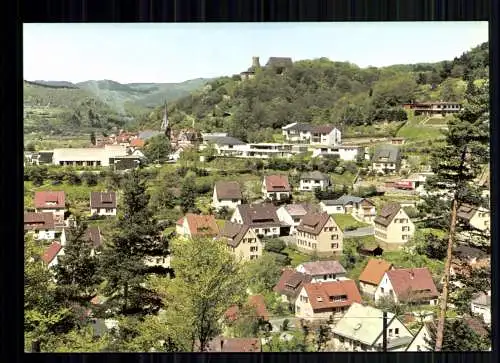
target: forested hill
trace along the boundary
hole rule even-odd
[[[206,131],[224,131],[248,141],[269,141],[278,128],[292,122],[310,122],[314,124],[333,123],[340,127],[348,127],[358,125],[369,125],[379,122],[400,120],[407,116],[401,109],[401,104],[412,100],[421,101],[441,100],[446,101],[462,101],[467,79],[488,79],[488,43],[484,43],[452,60],[429,64],[397,65],[380,68],[371,67],[361,68],[351,63],[331,61],[325,58],[295,62],[283,75],[276,74],[272,69],[264,68],[257,70],[256,78],[242,81],[239,75],[218,78],[210,82],[200,91],[179,100],[169,106],[169,118],[174,127],[190,126],[194,120],[197,127]],[[162,111],[159,107],[143,125],[159,125]],[[247,67],[242,64],[242,72]]]

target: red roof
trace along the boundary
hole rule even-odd
[[[304,283],[308,283],[312,280],[312,276],[307,275],[297,271],[292,268],[286,268],[282,270],[282,274],[277,284],[272,290],[276,292],[289,297],[290,298],[295,299],[299,293]]]
[[[65,195],[64,191],[41,191],[35,193],[35,208],[40,209],[65,209]]]
[[[340,281],[336,281],[316,283],[308,283],[303,285],[306,292],[313,310],[325,310],[342,307],[349,307],[354,302],[361,303],[362,299],[359,291],[354,280],[341,280]]]
[[[381,259],[370,259],[362,272],[359,277],[359,281],[362,282],[374,285],[378,285],[382,279],[385,273],[391,269],[392,264]]]
[[[137,138],[138,139],[134,139],[130,142],[130,146],[133,147],[140,148],[144,147],[145,143],[145,141],[141,139]]]
[[[45,252],[42,257],[42,260],[48,264],[49,263],[54,260],[54,259],[61,250],[62,248],[61,244],[57,242],[53,242],[48,248]]]
[[[29,231],[27,230],[48,229],[52,229],[55,227],[54,214],[46,212],[41,213],[29,212],[24,212],[24,230]]]
[[[269,176],[265,176],[265,180],[266,190],[269,192],[280,192],[280,191],[284,192],[291,191],[290,185],[289,184],[288,177],[285,175],[271,175]]]
[[[184,216],[187,220],[187,221],[191,236],[206,237],[216,237],[219,233],[219,228],[213,215],[198,215],[189,213]]]
[[[410,269],[395,269],[386,272],[395,293],[399,300],[413,300],[438,297],[439,294],[436,287],[431,274],[428,268],[412,268]]]
[[[254,307],[257,315],[267,321],[269,320],[269,314],[267,310],[264,297],[261,295],[253,295],[248,298],[248,305]],[[228,308],[224,314],[227,320],[231,321],[235,321],[238,317],[239,309],[237,305],[233,305]]]
[[[212,340],[208,345],[208,352],[259,352],[261,347],[260,339],[256,338],[233,338],[217,337]]]

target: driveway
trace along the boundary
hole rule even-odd
[[[374,233],[374,227],[372,226],[368,226],[366,227],[362,227],[352,231],[344,231],[344,237],[360,237],[364,236],[373,235]]]

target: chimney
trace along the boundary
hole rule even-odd
[[[260,64],[259,57],[254,56],[253,58],[252,56],[252,67],[259,68],[260,68]]]

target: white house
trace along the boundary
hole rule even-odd
[[[296,234],[296,227],[300,225],[303,216],[304,216],[310,211],[318,210],[315,206],[308,204],[302,203],[304,204],[286,204],[279,207],[276,211],[278,218],[282,223],[290,226],[290,235]]]
[[[108,216],[117,216],[117,207],[116,192],[90,192],[90,207],[91,215]]]
[[[381,259],[375,258],[370,259],[358,278],[359,284],[360,289],[363,294],[373,298],[376,290],[383,278],[386,272],[394,268],[392,264]]]
[[[336,351],[378,352],[382,351],[383,336],[383,311],[370,306],[364,306],[357,303],[353,303],[341,319],[332,327],[333,341]],[[413,338],[412,334],[399,319],[394,314],[389,312],[387,315],[387,337],[388,341],[387,345],[388,351],[404,351]]]
[[[317,283],[307,283],[303,285],[298,297],[295,301],[295,317],[307,320],[328,319],[331,317],[339,319],[352,303],[361,303],[361,297],[354,280],[347,280],[332,281]]]
[[[411,352],[430,351],[434,351],[434,347],[429,345],[431,345],[431,339],[432,323],[428,322],[422,325],[422,326],[414,337],[411,343],[407,347],[406,351]]]
[[[65,205],[65,195],[64,191],[39,191],[35,193],[34,204],[35,208],[35,212],[40,213],[52,213],[54,217],[54,221],[57,225],[64,223],[66,206]]]
[[[34,238],[38,240],[54,240],[56,236],[56,232],[54,220],[54,217],[52,213],[47,213],[25,212],[24,215],[24,229],[25,233],[34,233]]]
[[[394,269],[386,271],[375,292],[374,296],[376,303],[383,298],[388,298],[396,303],[405,302],[412,302],[421,304],[436,305],[439,295],[431,274],[427,268],[412,268],[408,269]]]
[[[313,172],[304,173],[300,176],[300,180],[299,191],[313,191],[317,189],[324,190],[330,185],[330,178],[326,175],[318,171],[311,171]]]
[[[212,201],[212,205],[215,209],[219,209],[225,207],[232,210],[236,208],[236,206],[241,204],[243,198],[241,188],[238,182],[230,181],[219,181],[215,183]]]
[[[280,200],[284,199],[289,200],[291,193],[291,187],[289,183],[287,175],[270,175],[264,177],[262,185],[263,199]]]
[[[327,146],[317,147],[312,149],[313,153],[312,152],[312,157],[334,156],[338,156],[340,160],[347,161],[356,161],[359,155],[364,155],[364,148],[359,146],[351,145],[334,145],[336,146],[325,147]]]
[[[58,263],[58,257],[62,255],[64,255],[64,250],[62,246],[59,242],[53,242],[46,250],[43,255],[42,259],[47,265],[50,268],[57,265]]]
[[[489,325],[491,324],[491,290],[486,293],[481,293],[477,295],[471,303],[471,312],[474,314],[481,315],[485,323]]]
[[[313,128],[312,124],[304,123],[299,123],[295,122],[282,127],[282,133],[286,141],[290,142],[297,143],[309,144],[311,139],[311,132]]]
[[[311,276],[311,283],[319,283],[331,281],[346,280],[347,273],[344,267],[338,261],[334,260],[326,260],[322,261],[306,262],[297,266],[295,270],[306,275]]]
[[[321,125],[317,126],[314,126],[311,132],[311,144],[332,145],[336,145],[341,144],[341,132],[335,127],[331,125]]]
[[[324,200],[320,202],[321,209],[329,214],[350,214],[357,219],[368,223],[372,223],[376,216],[376,211],[375,204],[368,199],[364,198],[347,195],[344,195],[335,200]]]
[[[264,203],[260,204],[242,204],[237,206],[230,220],[231,222],[239,224],[244,224],[249,226],[259,238],[266,237],[279,237],[281,233],[281,229],[285,227],[279,219],[277,215],[277,209],[272,203]]]

